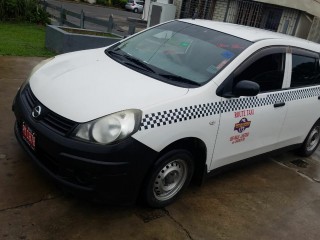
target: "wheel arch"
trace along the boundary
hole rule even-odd
[[[187,138],[183,138],[171,143],[159,152],[159,158],[165,154],[171,151],[176,149],[180,149],[189,151],[192,155],[194,163],[194,174],[192,180],[194,182],[200,185],[201,185],[204,179],[207,169],[206,161],[207,155],[207,149],[206,145],[201,139],[193,137],[189,137]]]

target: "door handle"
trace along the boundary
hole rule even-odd
[[[279,103],[275,103],[274,106],[275,108],[280,107],[286,106],[285,105],[285,103],[283,102]]]

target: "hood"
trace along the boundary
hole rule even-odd
[[[188,89],[175,86],[159,81],[128,68],[108,57],[104,52],[104,48],[70,53],[58,56],[35,72],[30,79],[30,86],[34,94],[43,105],[58,114],[64,117],[77,122],[85,122],[93,120],[115,112],[127,109],[142,109],[148,106],[179,97],[187,93]]]

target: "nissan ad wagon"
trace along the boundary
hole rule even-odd
[[[163,207],[173,202],[185,189],[192,178],[200,180],[226,165],[276,150],[296,148],[301,155],[310,156],[319,145],[320,115],[320,76],[319,59],[320,45],[289,36],[239,25],[203,20],[182,20],[170,21],[146,30],[107,47],[64,54],[44,61],[34,68],[30,76],[18,91],[13,104],[13,109],[16,117],[15,134],[20,144],[37,165],[53,179],[75,194],[81,194],[110,203],[131,204],[141,198],[151,207]]]

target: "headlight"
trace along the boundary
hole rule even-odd
[[[129,109],[131,110],[126,110],[109,115],[90,122],[81,124],[75,129],[74,134],[75,137],[78,138],[95,143],[106,144],[121,140],[131,135],[136,132],[139,128],[141,120],[142,112],[141,110],[133,109]]]
[[[54,57],[50,58],[49,58],[42,61],[33,68],[28,77],[25,81],[20,88],[22,90],[23,90],[25,86],[29,83],[30,77],[38,70],[43,66],[50,61],[54,59]]]

